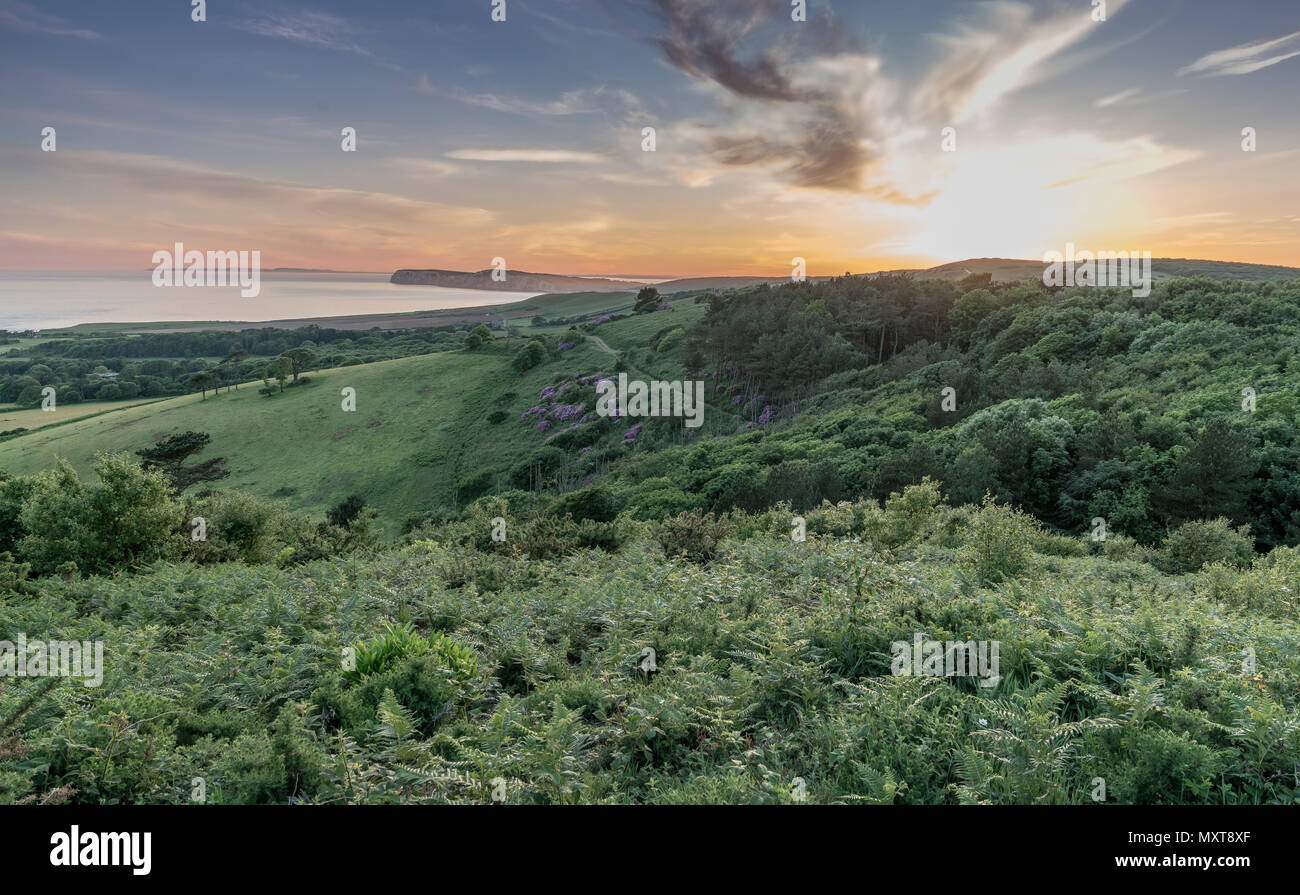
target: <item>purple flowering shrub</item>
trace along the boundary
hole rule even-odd
[[[553,404],[551,410],[551,417],[557,421],[565,421],[574,419],[579,417],[585,412],[585,404],[581,403],[568,405],[564,404]]]
[[[643,423],[637,423],[625,432],[620,446],[630,446],[636,443],[643,425]]]

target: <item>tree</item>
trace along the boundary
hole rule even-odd
[[[238,385],[239,363],[248,357],[248,352],[242,348],[234,348],[224,357],[220,363],[220,367],[225,371],[233,371],[234,387],[237,391]],[[227,388],[231,387],[228,383]]]
[[[280,392],[283,392],[287,380],[293,369],[293,365],[290,359],[282,355],[273,362],[271,370],[279,385]]]
[[[1068,421],[1052,414],[1044,401],[1034,398],[1009,400],[977,412],[954,429],[952,434],[955,457],[953,473],[954,491],[961,499],[974,500],[976,491],[983,488],[1005,502],[1021,505],[1041,518],[1052,519],[1057,510],[1062,478],[1070,469],[1070,453],[1076,436]]]
[[[183,505],[173,496],[161,471],[147,471],[126,454],[100,456],[94,467],[100,483],[84,484],[66,462],[36,475],[21,514],[21,524],[27,533],[19,543],[21,557],[31,563],[36,574],[49,574],[73,561],[82,572],[92,574],[135,566],[178,555],[182,544],[181,529],[185,514]]]
[[[318,355],[309,347],[302,346],[283,352],[279,357],[288,361],[294,382],[298,380],[299,374],[312,365],[318,360]]]
[[[521,373],[536,366],[546,358],[546,349],[538,340],[530,340],[521,348],[512,361],[512,368]]]
[[[465,340],[465,347],[471,350],[476,349],[485,343],[493,339],[492,332],[487,326],[480,324],[470,331]]]
[[[657,307],[660,301],[660,295],[657,289],[650,286],[645,286],[638,292],[634,308],[634,314],[646,313],[653,312]]]
[[[345,529],[359,516],[366,506],[364,498],[354,493],[327,511],[327,520],[332,524]]]
[[[211,481],[222,478],[230,474],[223,457],[209,459],[190,467],[184,467],[185,460],[202,451],[211,441],[210,434],[194,431],[186,431],[169,437],[148,448],[135,452],[141,458],[144,469],[157,469],[164,473],[177,493],[184,491],[189,485],[202,481]]]
[[[1166,501],[1173,516],[1183,519],[1207,520],[1220,515],[1236,520],[1245,518],[1247,486],[1259,466],[1259,461],[1253,450],[1252,439],[1246,434],[1235,431],[1228,419],[1220,417],[1208,422],[1196,439],[1178,459],[1167,494]]]
[[[217,373],[213,370],[203,370],[189,375],[189,381],[193,387],[199,387],[202,391],[203,400],[206,400],[206,390],[209,388],[214,388],[219,384],[220,379]],[[115,385],[113,382],[108,385]],[[101,389],[101,394],[105,390]]]

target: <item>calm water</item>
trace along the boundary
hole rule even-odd
[[[94,273],[0,272],[0,330],[46,329],[88,323],[174,321],[262,321],[294,318],[430,310],[501,304],[532,297],[533,293],[500,292],[389,284],[387,274],[343,274],[261,273],[261,294],[255,298],[243,298],[238,287],[154,287],[149,269],[136,273]]]

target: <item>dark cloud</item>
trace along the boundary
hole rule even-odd
[[[869,149],[875,126],[846,84],[810,76],[809,60],[828,59],[854,50],[828,11],[810,9],[808,23],[791,23],[788,0],[646,0],[642,5],[662,23],[663,35],[650,40],[673,66],[695,79],[716,84],[734,96],[770,111],[770,126],[738,132],[733,126],[724,135],[718,127],[708,138],[711,157],[720,164],[739,167],[756,166],[773,167],[798,186],[846,191],[858,190],[873,154]],[[751,47],[767,38],[767,46]]]

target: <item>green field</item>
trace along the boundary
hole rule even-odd
[[[593,372],[611,358],[590,342],[521,376],[508,368],[513,353],[503,345],[477,352],[458,351],[313,372],[309,383],[268,398],[258,393],[258,384],[246,384],[235,391],[188,395],[124,409],[0,442],[0,468],[15,476],[35,473],[64,457],[83,475],[88,475],[95,456],[102,452],[134,452],[169,434],[192,429],[209,433],[213,441],[201,457],[224,456],[233,473],[213,486],[219,490],[238,489],[263,497],[283,498],[289,506],[318,513],[354,492],[380,511],[380,524],[391,534],[410,516],[452,502],[456,483],[485,469],[502,469],[533,448],[537,440],[517,424],[519,414],[531,405],[539,390],[553,381],[553,372]],[[357,389],[357,411],[342,411],[340,392],[345,386]],[[508,420],[494,426],[485,419],[497,406],[509,411]],[[5,413],[6,417],[42,416],[40,410]],[[504,405],[496,402],[504,391],[518,396]],[[95,405],[68,405],[83,412]]]
[[[0,431],[22,428],[33,430],[54,424],[67,422],[107,412],[116,411],[152,402],[148,399],[142,400],[137,398],[118,401],[96,401],[57,405],[54,410],[28,409],[7,407],[0,409]]]
[[[605,324],[597,328],[593,334],[603,339],[610,347],[620,351],[648,345],[654,335],[664,329],[681,327],[688,329],[703,318],[707,309],[707,304],[695,304],[692,300],[673,303],[674,310],[632,317]]]
[[[232,474],[210,486],[283,500],[288,506],[318,515],[353,492],[378,510],[380,524],[391,538],[409,517],[457,504],[457,484],[485,470],[504,471],[538,447],[542,436],[517,421],[560,372],[566,376],[612,370],[614,358],[591,339],[521,376],[509,367],[520,340],[500,340],[476,352],[454,351],[312,372],[308,383],[268,398],[258,393],[260,382],[245,383],[237,390],[169,398],[142,404],[139,400],[66,405],[54,413],[17,409],[0,414],[0,430],[64,422],[50,431],[35,431],[0,443],[0,468],[12,475],[29,475],[65,459],[87,477],[98,453],[134,452],[165,436],[187,430],[208,432],[213,441],[199,458],[225,457]],[[599,326],[593,333],[617,351],[645,345],[653,334],[667,327],[688,326],[703,317],[706,305],[681,300],[673,311],[629,317]],[[629,294],[588,293],[541,298],[547,314],[609,313],[632,302]],[[645,359],[632,367],[649,375],[677,375],[681,350],[662,356],[643,348]],[[340,390],[349,385],[357,390],[357,411],[342,411]],[[506,420],[493,425],[486,419],[497,408],[506,411]]]

